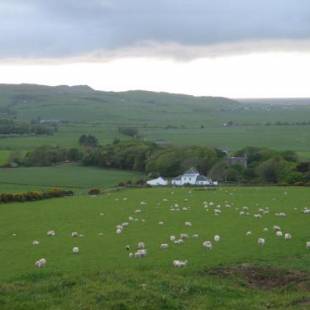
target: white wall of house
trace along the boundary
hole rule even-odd
[[[164,186],[168,185],[168,181],[161,177],[158,178],[154,179],[153,179],[146,182],[148,185],[153,186]]]

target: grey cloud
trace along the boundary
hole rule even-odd
[[[263,42],[267,49],[269,40],[271,48],[278,40],[288,42],[285,46],[294,47],[294,41],[307,41],[310,37],[310,0],[304,0],[27,0],[1,0],[0,5],[0,58],[52,58],[75,57],[87,54],[117,54],[122,50],[140,53],[144,50],[148,50],[153,46],[158,46],[152,50],[161,54],[168,50],[172,53],[172,49],[163,48],[161,53],[159,46],[184,46],[185,51],[194,46],[199,49],[201,54],[204,50],[211,50],[216,53],[213,46],[237,46],[242,42]],[[181,53],[180,47],[177,53]]]

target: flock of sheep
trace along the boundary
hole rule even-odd
[[[220,216],[226,208],[233,208],[238,212],[239,216],[252,216],[257,219],[259,219],[271,213],[269,207],[262,208],[258,208],[254,214],[250,212],[248,207],[245,206],[241,208],[234,207],[234,204],[227,201],[222,205],[211,202],[204,201],[202,207],[208,212],[213,213],[214,216]],[[117,225],[115,229],[116,234],[122,234],[129,227],[130,223],[140,221],[145,223],[145,219],[136,216],[144,211],[144,207],[147,206],[147,202],[141,200],[140,207],[134,211],[134,215],[129,216],[127,221]],[[200,234],[194,234],[190,235],[183,232],[176,235],[171,235],[167,238],[170,242],[161,243],[158,247],[162,250],[166,250],[170,247],[169,243],[176,245],[181,245],[188,239],[193,238],[198,239]],[[142,258],[146,256],[148,252],[144,242],[140,241],[134,246],[128,245],[124,246],[129,253],[129,258]],[[159,205],[168,204],[170,212],[175,212],[190,211],[192,207],[182,207],[177,203],[169,204],[169,200],[165,198],[156,204]],[[273,225],[272,230],[277,238],[283,238],[286,240],[292,240],[292,233],[283,231],[279,225]],[[215,243],[221,242],[221,236],[217,234],[214,235],[212,240],[206,240],[202,242],[202,247],[207,250],[212,250]],[[188,263],[188,260],[176,259],[172,261],[172,265],[177,268],[185,267]],[[42,268],[46,266],[47,262],[46,258],[41,258],[34,263],[37,268]],[[266,238],[259,236],[257,239],[258,246],[263,247],[266,243]],[[278,212],[273,214],[278,217],[285,217],[287,216],[285,212]],[[48,230],[47,236],[54,237],[57,233],[53,230]],[[79,247],[72,247],[72,253],[76,255],[80,252]],[[184,221],[184,227],[192,227],[193,225],[191,221]],[[310,208],[303,208],[302,213],[306,215],[310,214]],[[72,232],[71,234],[72,238],[84,236],[76,232]],[[40,243],[37,239],[32,242],[33,246],[38,246]],[[306,241],[306,248],[310,250],[310,241]],[[244,235],[248,236],[252,235],[252,231],[247,231]],[[165,225],[165,221],[159,221],[158,225]],[[266,227],[262,230],[267,233],[270,229]],[[126,201],[128,197],[124,197],[123,200]],[[188,202],[187,197],[183,201]],[[100,213],[100,217],[104,215],[104,213]],[[119,197],[114,200],[119,201]],[[188,194],[192,194],[190,190]]]

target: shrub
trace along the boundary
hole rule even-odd
[[[91,188],[88,192],[89,195],[98,195],[102,192],[98,189],[96,188],[92,189]]]

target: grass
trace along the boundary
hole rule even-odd
[[[300,212],[309,205],[307,188],[257,187],[253,188],[221,188],[215,191],[180,189],[147,189],[127,190],[96,197],[82,196],[31,203],[0,205],[0,220],[0,302],[3,309],[29,309],[33,308],[62,309],[136,309],[140,308],[155,309],[258,309],[276,308],[283,309],[303,308],[309,300],[309,291],[293,286],[266,290],[253,287],[241,277],[226,278],[208,275],[208,271],[220,266],[234,266],[245,263],[300,271],[310,272],[310,252],[305,247],[305,243],[310,240],[308,216]],[[130,244],[133,250],[138,241],[145,241],[149,255],[143,259],[130,259],[124,245]],[[200,234],[198,239],[191,238],[179,247],[169,241],[169,236],[181,233]],[[274,236],[272,225],[280,225],[284,232],[290,232],[294,238],[288,241]],[[208,213],[202,205],[204,200],[222,205],[222,215],[215,216],[210,206]],[[209,252],[202,247],[203,240],[211,240],[215,234],[219,234],[222,240]],[[120,236],[115,233],[115,225],[128,221],[129,215],[136,218]],[[188,266],[182,270],[173,269],[172,259],[188,259]],[[46,257],[48,262],[46,269],[36,270],[33,266],[35,259]],[[269,207],[270,213],[259,219],[252,217],[260,208]],[[242,206],[248,206],[251,216],[239,216]],[[176,203],[189,210],[171,211],[170,206]],[[266,247],[260,248],[257,244],[257,237],[265,237]],[[71,251],[73,246],[80,246],[80,255],[73,255]],[[169,249],[165,251],[159,249],[159,244],[169,242]],[[46,232],[52,228],[57,232],[55,237],[47,237]],[[77,231],[85,237],[71,238],[71,231]],[[275,212],[286,212],[286,217],[276,217]],[[32,240],[40,240],[40,246],[32,246]],[[192,221],[192,227],[185,227],[184,221]],[[250,236],[244,235],[249,229],[254,233]],[[233,208],[223,207],[228,201]],[[141,205],[140,201],[146,201],[147,205]],[[268,233],[262,230],[268,226]],[[164,221],[164,225],[159,225],[159,221]],[[164,202],[164,197],[170,201]]]
[[[11,152],[7,150],[0,150],[0,166],[6,164],[9,158]]]
[[[79,192],[85,192],[85,190],[96,187],[97,188],[105,188],[118,185],[120,181],[136,180],[143,176],[139,173],[116,170],[81,166],[74,164],[65,164],[63,165],[48,167],[34,167],[24,168],[22,167],[14,169],[10,168],[4,168],[0,169],[0,192],[13,192],[26,190],[43,189],[54,187],[66,188],[76,190]]]

